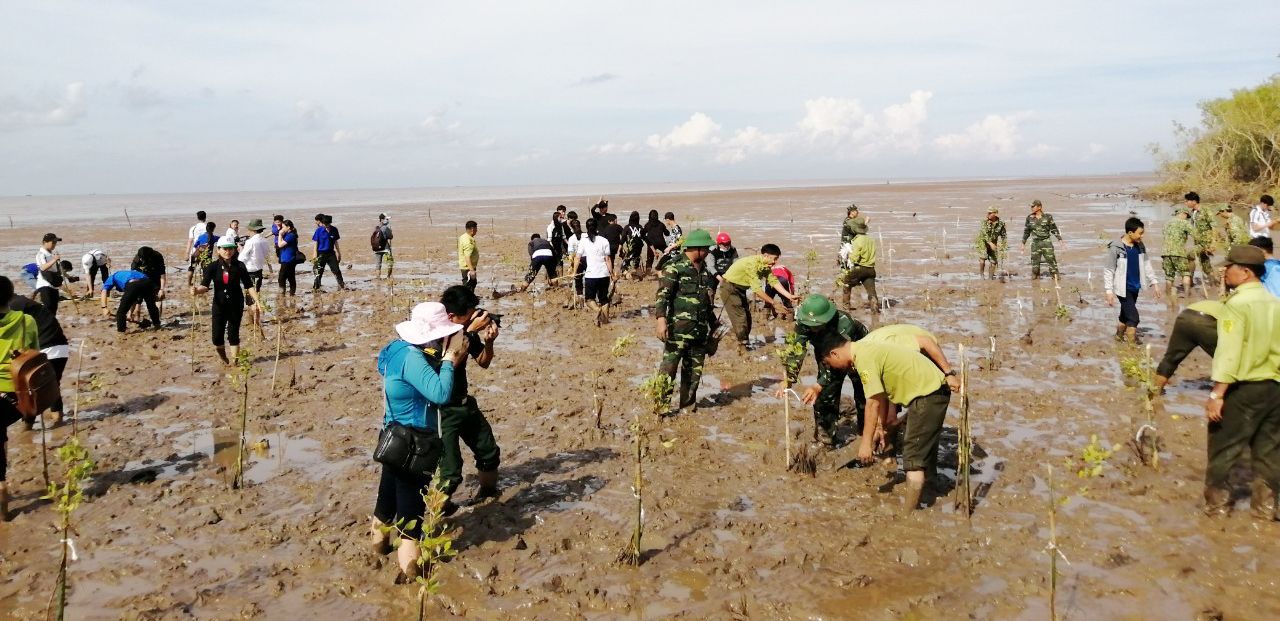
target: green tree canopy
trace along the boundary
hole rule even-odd
[[[1204,200],[1251,200],[1280,186],[1280,74],[1257,87],[1237,90],[1229,97],[1201,102],[1202,122],[1200,127],[1188,127],[1176,124],[1177,146],[1173,152],[1153,147],[1163,181],[1148,190],[1149,195],[1160,197],[1178,196],[1188,191],[1198,191]]]

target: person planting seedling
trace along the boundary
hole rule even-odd
[[[793,334],[802,351],[813,343],[817,368],[817,383],[806,388],[801,396],[801,401],[814,407],[815,439],[830,449],[840,446],[844,443],[836,434],[841,392],[847,375],[854,390],[855,410],[860,426],[865,399],[860,381],[856,375],[832,369],[818,353],[823,343],[836,339],[858,341],[868,333],[867,328],[844,311],[838,310],[830,299],[820,294],[813,294],[805,298],[797,310]],[[799,382],[799,373],[803,365],[802,359],[793,369],[788,367],[784,386],[774,396],[785,399],[785,390]]]
[[[724,273],[722,281],[724,286],[719,289],[720,297],[733,328],[733,332],[741,352],[749,349],[749,338],[752,321],[747,293],[753,293],[761,300],[773,308],[776,313],[785,317],[789,311],[783,303],[767,296],[762,282],[774,288],[783,298],[795,304],[797,297],[784,288],[771,270],[783,253],[777,245],[765,244],[757,255],[740,258]]]
[[[863,340],[855,342],[840,339],[829,342],[821,353],[827,365],[836,370],[857,372],[867,397],[867,405],[857,460],[867,465],[874,459],[873,445],[877,425],[886,430],[894,424],[893,405],[909,407],[911,414],[907,419],[902,454],[907,487],[904,496],[906,511],[918,509],[926,479],[936,476],[939,441],[951,394],[944,375],[932,361],[914,349],[888,343]]]

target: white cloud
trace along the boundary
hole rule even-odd
[[[64,126],[74,124],[87,113],[84,82],[73,82],[66,85],[60,96],[47,94],[26,101],[13,97],[0,98],[0,130],[17,130],[43,126]]]
[[[805,102],[806,115],[798,124],[799,132],[814,148],[823,149],[838,156],[861,158],[872,157],[885,153],[908,154],[917,152],[921,146],[923,128],[928,116],[927,103],[933,97],[930,91],[917,90],[912,92],[907,102],[888,106],[878,114],[866,111],[859,100],[825,97]]]
[[[430,114],[421,121],[409,127],[382,129],[374,129],[360,128],[335,130],[331,135],[330,142],[336,145],[359,145],[375,147],[404,147],[428,144],[442,144],[448,146],[460,146],[463,135],[461,122],[444,119],[445,112]],[[478,144],[483,145],[485,141],[481,140]]]
[[[635,153],[640,149],[640,145],[634,142],[611,143],[613,142],[590,146],[588,149],[589,153],[597,155],[625,155]]]
[[[717,144],[720,140],[718,136],[721,126],[704,113],[698,112],[692,115],[688,121],[674,127],[665,135],[652,134],[645,141],[645,145],[661,156],[677,150]]]
[[[1091,161],[1095,158],[1108,150],[1106,145],[1091,142],[1088,145],[1084,154],[1080,157],[1080,161],[1085,162]]]
[[[299,126],[305,130],[316,130],[324,128],[328,123],[329,116],[326,108],[322,105],[316,102],[304,99],[300,100],[295,103],[295,110],[296,120]]]
[[[518,155],[512,161],[517,164],[525,164],[538,161],[543,159],[550,155],[551,152],[547,149],[537,148]]]
[[[1026,154],[1030,157],[1039,159],[1051,156],[1061,152],[1061,148],[1043,143],[1038,143],[1026,150]]]
[[[1009,115],[990,114],[981,120],[967,127],[963,132],[946,134],[936,137],[932,143],[945,156],[955,158],[1007,159],[1014,156],[1022,139],[1019,124],[1031,115],[1027,112],[1020,112]]]
[[[715,157],[717,163],[732,164],[746,160],[750,156],[756,154],[772,155],[780,153],[784,148],[789,138],[786,134],[765,133],[752,125],[746,128],[737,130],[732,138],[725,142],[719,149]]]

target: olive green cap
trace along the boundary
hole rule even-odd
[[[835,316],[837,309],[830,299],[820,294],[811,294],[802,301],[797,310],[796,319],[801,325],[816,327],[824,325]]]
[[[1031,207],[1043,207],[1042,202],[1038,199],[1034,199],[1030,204]]]
[[[709,232],[704,229],[696,229],[688,234],[682,244],[682,248],[708,248],[715,244]]]
[[[1260,248],[1249,245],[1237,245],[1230,248],[1226,258],[1219,266],[1225,267],[1232,265],[1240,265],[1260,267],[1265,265],[1266,257],[1264,251]]]
[[[990,206],[987,210],[988,215],[989,214],[998,214],[999,212],[999,208],[995,206]]]
[[[859,210],[859,207],[855,204],[852,203],[847,206],[847,213],[851,213]]]

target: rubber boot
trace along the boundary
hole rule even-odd
[[[1276,492],[1263,479],[1255,478],[1251,484],[1251,514],[1256,519],[1269,522],[1276,519]]]
[[[904,492],[903,493],[903,512],[909,515],[918,509],[923,492],[923,481],[913,481],[909,476],[908,479],[903,485]]]
[[[396,581],[397,584],[406,584],[415,582],[415,578],[422,576],[422,567],[418,564],[421,554],[417,540],[405,538],[401,538],[397,550],[397,562],[400,569],[400,574]]]
[[[1206,486],[1204,493],[1205,504],[1204,509],[1205,515],[1212,517],[1229,515],[1231,506],[1230,499],[1230,491],[1224,488],[1211,487]]]
[[[479,485],[479,489],[477,493],[477,498],[496,498],[501,494],[498,485],[498,474],[496,470],[494,471],[481,471],[477,473],[477,477]]]
[[[851,287],[846,286],[842,288],[841,301],[842,308],[846,310],[850,310]]]
[[[9,518],[9,496],[7,484],[8,483],[0,482],[0,523],[8,522]]]
[[[1032,266],[1031,275],[1032,280],[1040,280],[1040,268]]]
[[[371,518],[370,537],[370,549],[377,555],[384,555],[389,554],[392,550],[391,541],[391,528],[376,518]]]

